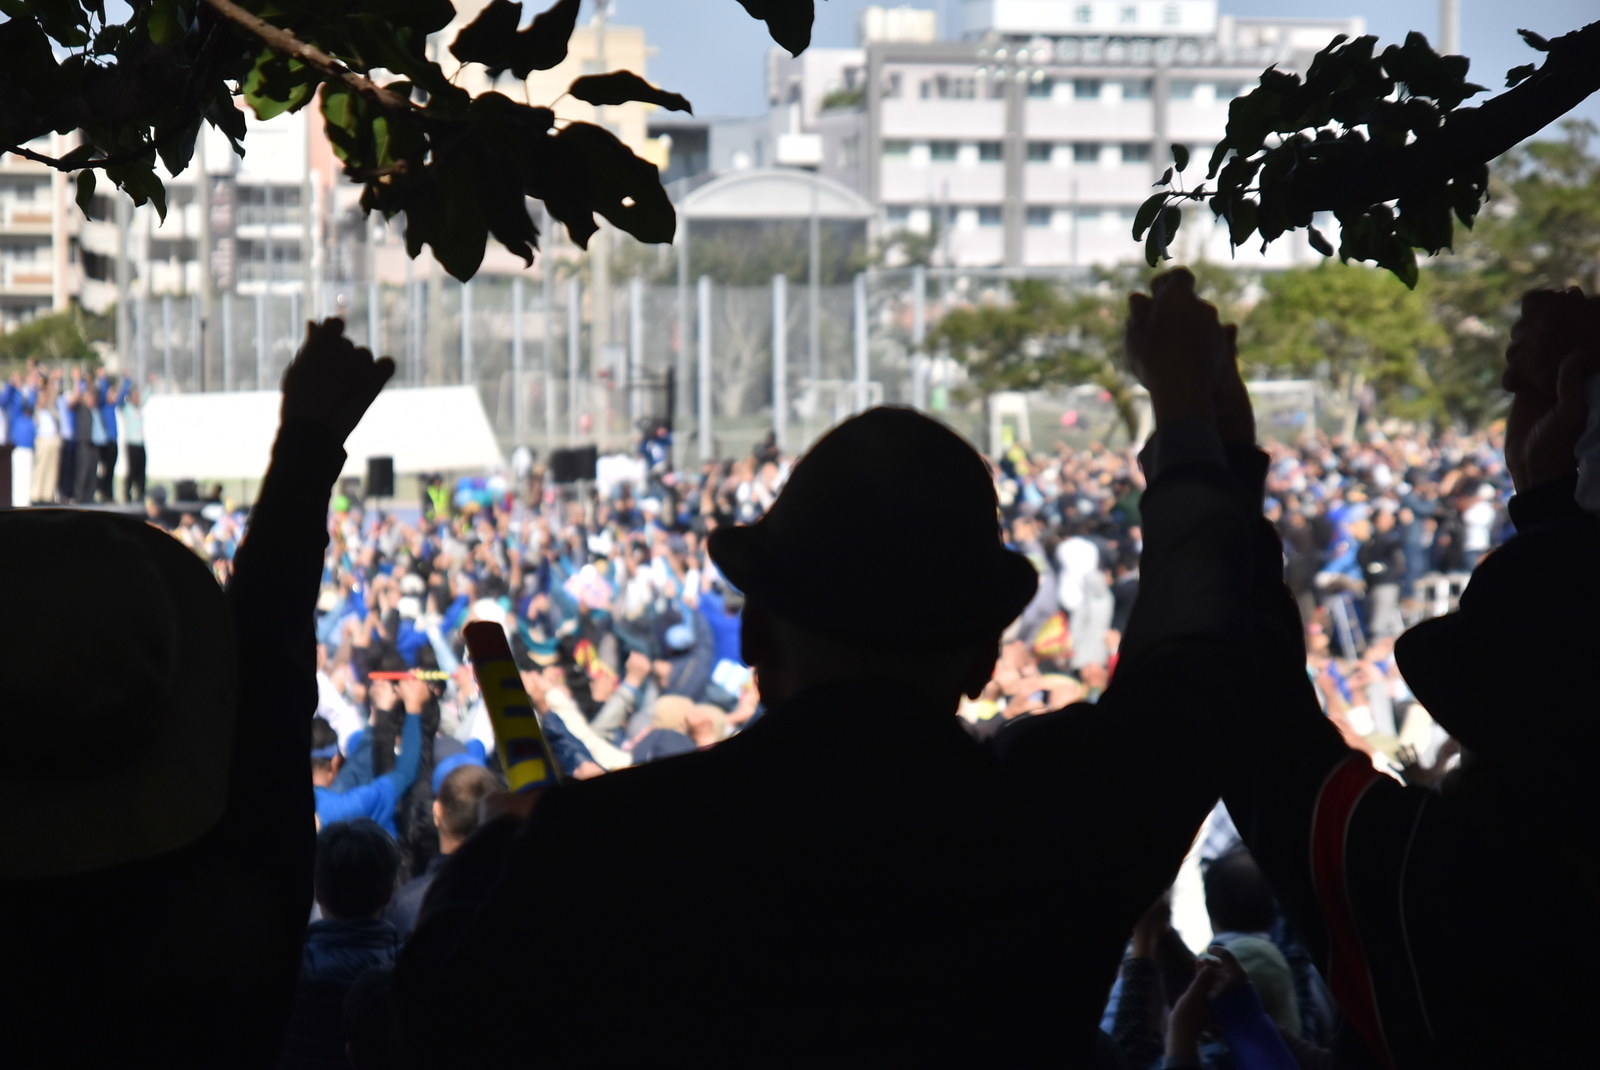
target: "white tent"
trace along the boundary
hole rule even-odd
[[[281,395],[276,391],[158,395],[144,401],[148,478],[155,483],[191,478],[200,481],[258,480],[264,474],[279,421]],[[369,456],[391,456],[396,475],[432,472],[483,472],[503,465],[503,457],[476,389],[468,386],[384,390],[347,441],[344,475],[364,475]]]

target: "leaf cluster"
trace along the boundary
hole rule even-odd
[[[1305,229],[1309,243],[1323,255],[1378,264],[1413,288],[1418,280],[1417,250],[1435,255],[1453,246],[1456,223],[1470,230],[1489,194],[1488,158],[1469,161],[1409,187],[1396,199],[1375,203],[1321,203],[1307,176],[1357,175],[1377,159],[1393,162],[1401,149],[1427,144],[1445,134],[1453,117],[1471,111],[1462,104],[1486,89],[1467,80],[1468,58],[1436,53],[1422,34],[1413,32],[1402,43],[1377,51],[1377,38],[1339,36],[1317,55],[1303,76],[1268,68],[1252,91],[1231,102],[1226,132],[1211,154],[1205,181],[1191,190],[1172,185],[1186,160],[1181,158],[1140,210],[1133,235],[1146,241],[1146,258],[1152,265],[1166,257],[1177,219],[1170,209],[1186,201],[1204,201],[1227,226],[1233,247],[1258,238],[1264,248],[1284,233]],[[1313,222],[1321,210],[1331,210],[1340,225],[1338,249]],[[1511,85],[1534,73],[1531,67],[1510,72]],[[1525,34],[1537,48],[1542,39]]]
[[[180,175],[189,164],[203,122],[221,130],[242,156],[247,127],[238,97],[263,121],[318,103],[327,135],[349,178],[363,184],[362,208],[404,218],[407,249],[415,257],[427,246],[449,273],[464,280],[478,271],[490,236],[531,265],[539,239],[526,199],[539,199],[582,247],[595,232],[597,215],[645,242],[670,242],[677,223],[657,170],[597,124],[559,122],[551,109],[488,91],[475,97],[455,84],[429,54],[428,39],[456,16],[451,0],[133,0],[122,22],[109,19],[104,0],[0,0],[0,147],[77,173],[78,204],[87,212],[102,173],[139,204],[152,203],[164,217],[166,196],[162,173]],[[565,61],[581,0],[556,0],[525,25],[521,2],[494,0],[449,45],[454,59],[521,78]],[[577,78],[567,92],[595,106],[641,101],[674,110],[691,111],[689,102],[625,70]],[[797,53],[808,45],[814,0],[740,0],[751,15],[766,21],[778,41]],[[82,145],[58,160],[26,146],[49,132],[81,133]]]

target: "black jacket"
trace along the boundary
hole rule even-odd
[[[715,748],[563,786],[545,795],[524,828],[504,819],[486,826],[441,869],[395,975],[397,1021],[420,1065],[874,1066],[1084,1064],[1131,925],[1168,885],[1214,797],[1211,696],[1242,633],[1243,552],[1250,520],[1222,469],[1198,465],[1155,478],[1143,504],[1147,539],[1141,590],[1116,677],[1102,701],[1024,720],[986,746],[970,738],[953,715],[890,684],[818,688],[770,710],[757,724]],[[462,1020],[485,1026],[463,1037]]]
[[[368,919],[351,921],[320,920],[309,925],[294,995],[293,1009],[279,1062],[280,1070],[348,1070],[344,1017],[345,998],[358,978],[369,969],[392,967],[402,941],[394,925],[386,920]]]
[[[1357,560],[1368,587],[1386,584],[1401,584],[1406,580],[1407,567],[1403,532],[1397,526],[1386,532],[1374,531],[1369,539],[1358,549]]]

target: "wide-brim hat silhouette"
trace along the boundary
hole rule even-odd
[[[1545,776],[1559,765],[1586,762],[1600,736],[1600,719],[1593,715],[1596,607],[1600,607],[1600,525],[1591,520],[1520,537],[1498,548],[1478,565],[1454,612],[1417,623],[1397,639],[1394,656],[1408,686],[1424,710],[1467,750]]]
[[[708,551],[728,582],[787,620],[824,635],[894,647],[997,635],[1020,614],[1037,590],[1037,571],[1025,557],[1005,548],[1001,537],[996,490],[988,464],[948,426],[908,408],[878,407],[846,421],[825,435],[799,460],[771,510],[753,526],[718,528],[709,538]]]
[[[7,744],[0,756],[0,811],[6,815],[5,847],[0,852],[0,880],[36,879],[84,873],[171,852],[192,843],[217,824],[225,809],[236,721],[236,651],[229,603],[204,563],[172,536],[136,518],[107,513],[61,509],[0,511],[0,556],[8,570],[0,669],[8,706]]]

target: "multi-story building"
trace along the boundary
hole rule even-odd
[[[868,12],[859,49],[811,50],[794,60],[779,54],[770,65],[769,94],[776,146],[809,137],[812,160],[794,159],[859,190],[881,208],[881,232],[939,230],[939,260],[950,265],[1025,267],[1111,264],[1139,256],[1130,234],[1134,212],[1172,160],[1172,145],[1186,145],[1194,161],[1184,178],[1197,181],[1225,127],[1229,102],[1255,84],[1263,68],[1300,69],[1337,34],[1362,34],[1361,19],[1284,19],[1219,16],[1215,0],[963,0],[959,38],[928,41],[924,24]],[[1228,258],[1227,235],[1204,208],[1189,212],[1173,251],[1186,257]],[[1301,241],[1285,237],[1263,258],[1253,249],[1239,251],[1240,261],[1282,265],[1310,255]]]
[[[75,242],[77,221],[64,174],[12,153],[0,154],[0,332],[45,313],[65,310],[79,292]],[[49,134],[24,146],[45,155],[58,156],[70,150],[69,138]]]

